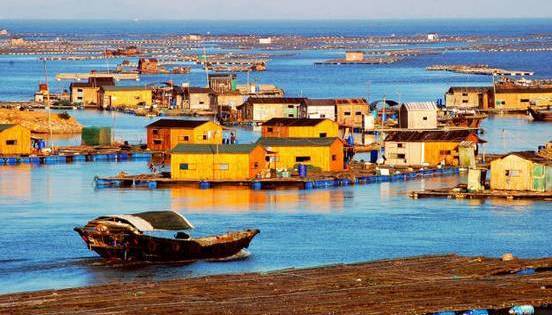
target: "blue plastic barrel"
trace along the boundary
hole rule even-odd
[[[509,311],[510,314],[519,315],[531,315],[535,314],[535,310],[533,306],[531,305],[519,305],[521,306],[516,306],[512,307]]]
[[[205,181],[201,181],[199,184],[200,189],[209,189],[210,187],[210,183]]]
[[[299,164],[298,166],[298,170],[299,176],[303,178],[307,177],[307,166],[303,164]]]
[[[311,190],[315,187],[314,186],[313,182],[306,182],[304,188],[306,190]]]
[[[148,188],[151,189],[156,189],[157,187],[157,182],[153,181],[149,181],[151,182],[148,182]]]
[[[517,272],[518,275],[532,275],[536,273],[535,269],[531,268],[526,268],[528,269],[519,270],[521,271]]]
[[[251,188],[254,190],[261,190],[262,188],[262,183],[258,181],[256,181],[252,183]]]
[[[440,311],[442,312],[437,312],[432,315],[455,315],[457,314],[453,311]]]
[[[488,311],[484,309],[473,309],[475,310],[470,310],[463,313],[463,315],[489,315]]]
[[[378,159],[378,152],[379,154],[378,150],[372,150],[370,153],[370,163],[376,163]]]

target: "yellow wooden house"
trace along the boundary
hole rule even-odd
[[[162,119],[160,119],[146,126],[147,130],[147,141],[148,149],[155,151],[167,151],[172,149],[179,144],[222,144],[223,130],[221,126],[211,121],[203,120]]]
[[[295,118],[273,118],[262,124],[262,137],[270,138],[274,137],[279,138],[313,138],[338,137],[338,133],[339,125],[335,122],[328,119],[313,119],[303,118],[299,119]]]
[[[229,144],[223,145],[201,144],[178,144],[171,152],[171,178],[177,180],[202,181],[207,180],[211,181],[224,180],[247,180],[252,179],[263,173],[267,170],[266,151],[262,146],[255,144]]]
[[[31,134],[30,130],[26,128],[16,124],[0,124],[0,155],[4,156],[21,155],[27,155],[31,153]]]
[[[294,169],[297,164],[303,164],[318,168],[322,171],[340,171],[344,169],[344,144],[342,140],[336,137],[318,138],[263,138],[258,139],[257,144],[263,145],[272,156],[269,167],[272,169]]]
[[[98,101],[101,108],[130,108],[143,106],[149,108],[152,104],[152,92],[151,88],[140,86],[102,86],[98,92]]]
[[[532,152],[514,152],[491,162],[490,171],[491,175],[490,182],[490,188],[494,190],[536,191],[539,192],[552,191],[552,160],[541,157]]]

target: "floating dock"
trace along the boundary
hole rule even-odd
[[[116,153],[94,153],[72,154],[45,155],[35,156],[0,157],[0,165],[10,165],[29,164],[34,165],[65,164],[77,162],[111,161],[124,161],[135,160],[133,161],[142,160],[147,161],[151,160],[153,153],[149,152],[118,152]]]
[[[315,65],[367,65],[388,64],[392,64],[403,60],[403,58],[395,57],[375,57],[371,58],[367,58],[363,60],[358,60],[352,61],[344,59],[336,59],[319,62],[315,62]]]
[[[534,259],[515,259],[508,261],[493,258],[445,255],[407,258],[346,265],[337,265],[304,269],[287,269],[279,271],[241,274],[216,275],[203,277],[152,282],[147,280],[59,290],[19,293],[0,296],[0,313],[11,314],[172,314],[178,313],[193,314],[375,314],[383,315],[411,314],[508,314],[510,308],[523,306],[534,309],[535,314],[550,314],[552,310],[552,258]],[[468,313],[472,309],[480,312]]]
[[[317,177],[307,177],[303,178],[299,177],[241,180],[177,180],[148,174],[146,175],[124,176],[104,177],[95,177],[96,188],[147,188],[151,189],[184,186],[198,187],[202,189],[206,189],[218,187],[249,187],[254,190],[285,188],[296,188],[309,190],[314,189],[370,184],[375,183],[404,181],[437,176],[450,176],[459,174],[459,168],[445,168],[441,169],[429,169],[390,175],[374,175],[339,178],[335,176]]]
[[[60,73],[56,75],[56,80],[60,81],[61,80],[72,80],[76,81],[87,80],[92,77],[112,77],[115,81],[126,80],[130,80],[139,81],[140,79],[139,74],[135,73],[111,73],[95,72],[93,73]]]
[[[535,73],[530,71],[516,70],[508,70],[497,68],[493,68],[486,65],[433,65],[426,68],[427,71],[445,71],[465,74],[484,75],[509,76],[531,76]]]
[[[414,199],[429,198],[438,198],[461,199],[485,199],[494,198],[512,200],[535,200],[552,201],[552,192],[541,192],[519,191],[514,191],[492,190],[477,192],[471,192],[450,188],[440,189],[410,192],[410,197]]]

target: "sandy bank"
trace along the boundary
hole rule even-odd
[[[517,260],[503,262],[499,259],[445,255],[379,261],[352,265],[340,265],[298,270],[290,269],[267,273],[256,273],[212,276],[197,278],[156,282],[123,283],[63,290],[34,292],[0,296],[0,313],[17,314],[75,313],[98,314],[147,314],[314,314],[426,314],[442,310],[493,309],[502,309],[521,304],[531,304],[535,306],[552,303],[551,285],[552,281],[552,258],[529,260]],[[530,267],[535,269],[537,273],[523,276],[515,273]]]
[[[48,113],[43,111],[22,111],[14,109],[0,109],[0,124],[19,124],[29,129],[34,133],[49,133]],[[62,114],[57,114],[51,113],[51,122],[52,132],[55,134],[65,134],[80,133],[82,129],[82,125],[73,117],[66,117]]]

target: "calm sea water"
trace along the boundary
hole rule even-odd
[[[498,256],[507,251],[525,257],[552,256],[547,222],[552,222],[550,203],[517,201],[412,200],[407,197],[407,191],[458,184],[459,178],[433,178],[403,183],[389,183],[310,191],[290,190],[260,191],[222,189],[202,190],[190,188],[147,190],[96,190],[93,185],[93,176],[115,174],[121,171],[136,173],[148,171],[145,162],[105,163],[39,166],[0,166],[0,293],[67,287],[122,281],[166,279],[221,273],[260,271],[414,255],[457,252],[461,254]],[[425,71],[423,67],[435,63],[487,63],[496,66],[536,71],[539,77],[552,77],[550,53],[533,54],[517,53],[474,53],[466,52],[417,58],[389,66],[314,67],[313,62],[341,56],[341,51],[301,51],[271,60],[268,72],[253,75],[259,83],[274,83],[284,88],[289,94],[316,97],[368,96],[372,99],[385,97],[412,101],[433,100],[440,97],[450,85],[489,84],[489,78],[485,77]],[[197,227],[194,236],[245,228],[260,228],[262,232],[251,244],[252,257],[244,261],[225,263],[198,263],[182,266],[153,266],[128,269],[107,266],[93,253],[88,251],[72,228],[100,215],[170,209],[184,213]],[[500,31],[513,34],[551,32],[550,20],[468,21],[435,21],[317,22],[232,24],[228,22],[164,23],[89,22],[85,23],[31,22],[0,21],[0,25],[21,33],[42,32],[47,36],[72,35],[96,30],[95,36],[126,36],[143,32],[154,33],[191,32],[246,33],[250,31],[275,34],[286,33],[313,34],[418,34],[436,30],[447,34],[495,34]],[[525,116],[492,117],[484,122],[485,152],[496,153],[514,150],[530,150],[552,138],[552,124],[530,122]],[[41,63],[35,58],[4,56],[0,58],[0,100],[21,100],[30,98],[43,75]],[[90,111],[73,111],[73,115],[86,126],[114,126],[116,138],[138,143],[144,140],[144,127],[151,119]],[[52,62],[48,64],[50,73],[113,68],[102,61],[86,62]],[[204,75],[197,68],[188,76],[145,76],[140,84],[170,79],[204,85]],[[254,141],[258,133],[240,128],[238,135],[241,143]],[[56,137],[55,144],[79,144],[79,137]],[[68,86],[68,82],[54,82],[54,88],[60,90]]]

